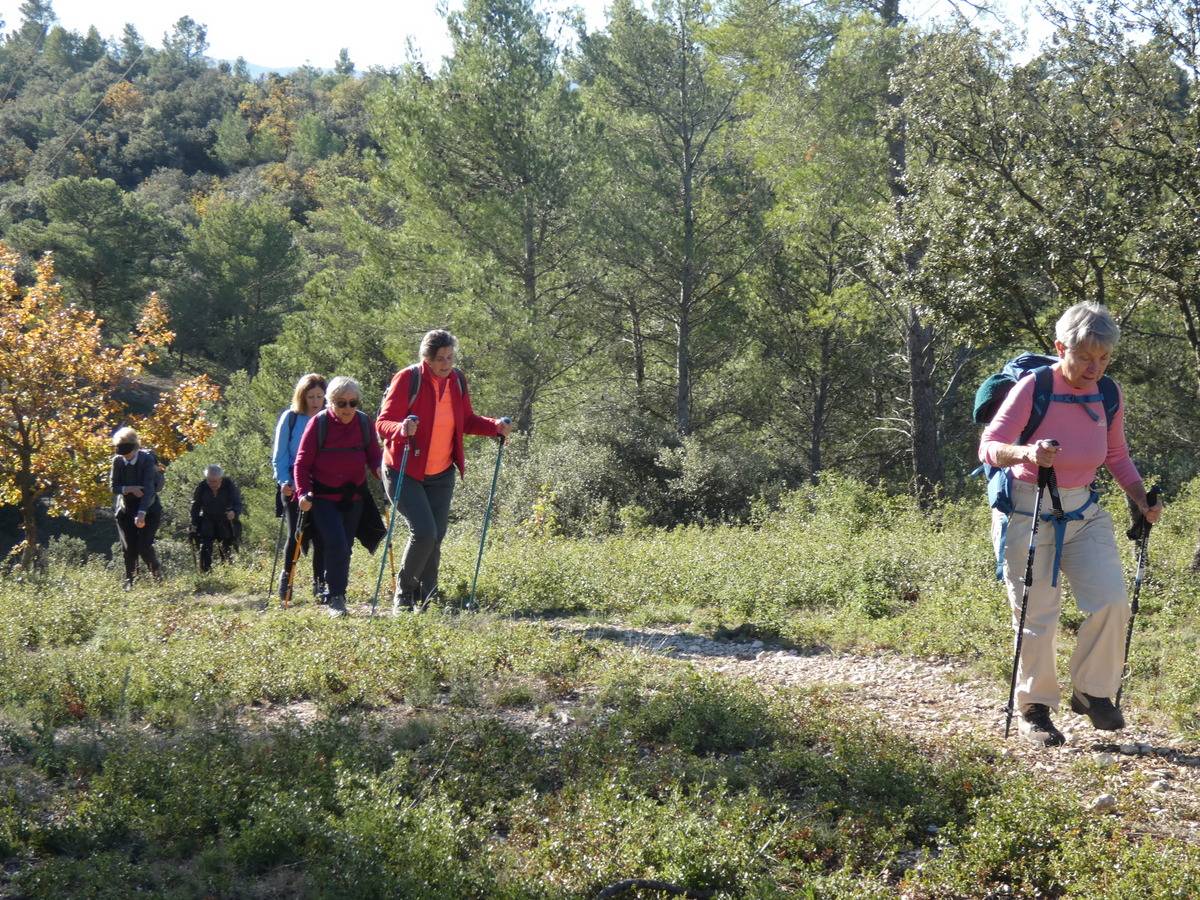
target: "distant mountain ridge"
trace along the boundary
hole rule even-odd
[[[246,70],[254,80],[266,74],[274,73],[286,77],[302,67],[300,65],[282,66],[266,66],[245,62]],[[226,63],[231,66],[236,65],[236,60],[219,59],[212,62],[219,63]],[[332,68],[324,67],[314,67],[324,73],[332,72]]]

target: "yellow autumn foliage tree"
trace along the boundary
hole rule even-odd
[[[121,347],[109,347],[102,338],[101,321],[93,312],[67,303],[56,280],[50,253],[37,262],[35,284],[22,289],[16,278],[20,257],[0,242],[0,505],[19,506],[25,535],[20,548],[22,564],[29,565],[37,558],[37,504],[48,500],[50,514],[87,521],[109,498],[107,478],[112,454],[110,436],[116,425],[130,419],[114,394],[120,383],[141,373],[173,339],[164,304],[152,293],[129,340]],[[217,387],[202,375],[164,396],[150,416],[133,422],[164,463],[211,435],[212,427],[203,414],[203,405],[218,399]]]

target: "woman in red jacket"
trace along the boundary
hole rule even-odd
[[[405,551],[393,607],[421,608],[437,587],[441,545],[446,533],[454,486],[454,469],[465,475],[463,434],[508,437],[511,424],[474,414],[463,374],[454,366],[458,340],[447,330],[433,330],[424,335],[420,348],[421,362],[405,368],[392,378],[375,425],[384,445],[384,480],[389,496],[395,484],[405,441],[410,441],[409,457],[400,484],[398,507],[411,532]]]
[[[322,543],[330,615],[337,617],[346,615],[345,597],[352,549],[366,510],[379,518],[367,489],[367,472],[377,475],[382,458],[381,448],[367,416],[361,410],[361,393],[358,383],[351,378],[339,376],[329,381],[326,395],[327,409],[309,419],[300,442],[293,468],[293,481],[300,511],[312,511],[312,520]]]

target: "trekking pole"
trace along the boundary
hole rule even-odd
[[[1053,475],[1053,468],[1039,467],[1037,489],[1032,519],[1032,523],[1018,629],[1016,634],[1015,647],[1010,683],[1010,690],[1006,712],[1005,739],[1009,736],[1014,709],[1017,675],[1031,584],[1032,582],[1036,540],[1040,518],[1042,497],[1045,488],[1049,486]]]
[[[293,591],[295,570],[303,549],[303,535],[308,523],[308,511],[300,510],[297,519],[297,523],[294,535],[295,546],[291,558],[288,562],[287,574],[288,578],[286,591],[282,598],[282,608],[289,609]]]
[[[398,586],[398,583],[395,562],[395,554],[390,552],[388,559],[390,565],[391,585],[391,589],[394,598]]]
[[[379,591],[381,586],[384,571],[391,546],[391,542],[399,499],[400,490],[406,467],[411,443],[411,437],[405,435],[404,447],[399,468],[393,482],[393,489],[391,493],[391,509],[389,517],[389,523],[384,542],[384,554],[381,560],[377,581],[371,604],[371,619],[375,616]],[[419,421],[418,417],[414,415],[408,415],[404,421]]]
[[[280,520],[275,551],[267,595],[268,604],[271,596],[275,589],[275,575],[278,564],[282,546],[286,516],[286,508],[280,516]]]
[[[1135,579],[1125,642],[1121,682],[1117,691],[1115,705],[1119,707],[1124,685],[1130,674],[1128,661],[1135,619],[1138,611],[1140,590],[1145,578],[1147,562],[1147,545],[1152,525],[1129,499],[1132,520],[1132,524],[1126,535],[1137,543],[1137,554]],[[1147,506],[1152,507],[1158,504],[1159,487],[1155,486],[1147,496]]]
[[[493,478],[490,491],[481,533],[480,546],[473,578],[470,597],[467,606],[467,610],[474,610],[476,603],[476,587],[493,503],[501,464],[502,453],[505,443],[505,438],[500,436]],[[511,420],[506,416],[499,420],[503,425],[511,424]]]

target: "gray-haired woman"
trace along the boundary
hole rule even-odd
[[[377,477],[382,458],[382,450],[370,420],[360,409],[361,393],[357,381],[340,375],[329,382],[327,390],[327,409],[310,419],[301,439],[294,466],[294,482],[300,510],[312,510],[313,523],[320,535],[324,552],[324,579],[328,587],[330,615],[346,615],[345,597],[352,549],[366,505],[376,510],[367,492],[366,481],[368,470]]]
[[[152,452],[141,448],[138,433],[132,427],[122,427],[111,436],[114,452],[110,473],[110,489],[115,498],[114,512],[123,556],[125,575],[123,585],[125,590],[131,589],[139,558],[145,562],[154,579],[161,579],[161,567],[153,547],[162,512],[157,492],[158,476],[157,460]]]
[[[1100,384],[1121,332],[1107,309],[1096,303],[1080,303],[1068,309],[1057,322],[1055,346],[1060,361],[1052,367],[1053,391],[1044,418],[1024,444],[1018,443],[1032,413],[1036,378],[1026,377],[1017,382],[982,435],[978,458],[992,466],[1012,468],[1012,515],[993,512],[993,539],[1000,555],[1015,629],[1019,624],[1027,552],[1040,468],[1054,468],[1064,516],[1061,521],[1041,507],[1048,526],[1039,529],[1016,681],[1015,707],[1021,712],[1020,733],[1031,741],[1052,747],[1065,741],[1049,717],[1060,701],[1055,669],[1055,641],[1061,606],[1060,568],[1070,582],[1077,604],[1085,615],[1070,663],[1072,711],[1087,715],[1096,729],[1120,730],[1125,718],[1113,701],[1119,689],[1123,664],[1124,638],[1130,610],[1111,517],[1100,505],[1092,483],[1099,465],[1107,466],[1114,478],[1151,524],[1158,520],[1162,506],[1148,507],[1146,488],[1129,454],[1124,431],[1124,401],[1114,383],[1120,402],[1110,417]]]

